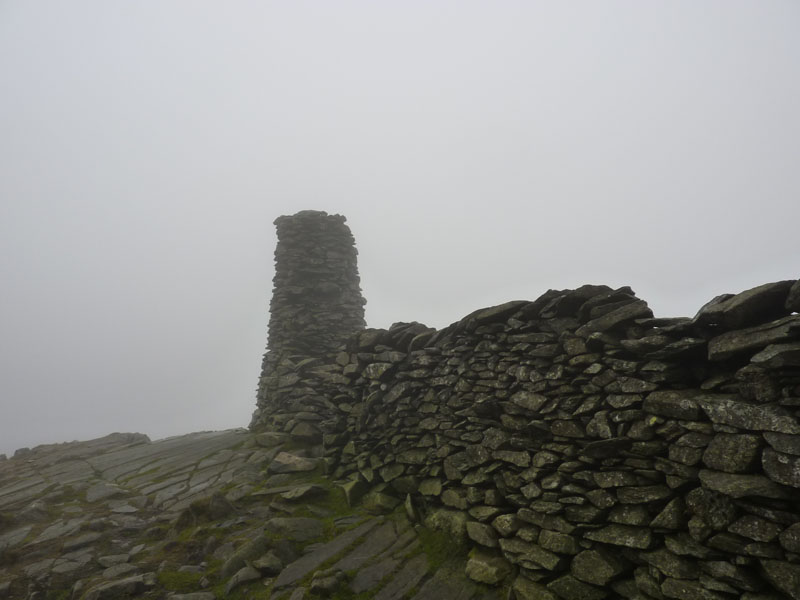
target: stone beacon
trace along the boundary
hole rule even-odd
[[[265,423],[274,412],[270,409],[290,392],[298,380],[297,371],[318,366],[344,345],[346,340],[365,327],[364,308],[365,301],[361,295],[354,239],[344,217],[320,211],[305,210],[291,216],[282,216],[275,220],[278,241],[275,253],[275,270],[273,295],[271,302],[267,352],[264,356],[257,394],[257,409],[253,417],[252,427]]]

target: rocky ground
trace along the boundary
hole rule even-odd
[[[13,458],[0,461],[0,598],[43,600],[135,598],[173,598],[177,600],[212,600],[216,598],[280,598],[291,600],[314,597],[439,600],[506,597],[510,584],[506,564],[474,552],[468,560],[465,547],[453,536],[420,526],[417,511],[373,489],[369,494],[357,485],[333,481],[324,475],[326,465],[320,447],[304,446],[284,434],[231,431],[197,433],[155,442],[140,434],[114,434],[97,440],[43,446],[17,452]]]

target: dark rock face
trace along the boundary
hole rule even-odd
[[[324,344],[307,344],[304,331],[281,329],[283,316],[317,322],[303,311],[328,309],[324,304],[303,304],[304,295],[284,290],[277,277],[271,338],[256,424],[298,439],[300,429],[321,432],[324,460],[333,476],[370,490],[366,497],[389,507],[404,501],[410,513],[421,511],[427,525],[442,528],[476,547],[469,571],[476,580],[496,584],[511,564],[518,575],[512,587],[517,598],[738,598],[795,598],[800,561],[800,316],[796,315],[800,290],[796,281],[783,281],[716,297],[692,319],[659,319],[629,287],[584,286],[576,290],[550,290],[534,302],[516,301],[478,310],[439,332],[416,323],[400,323],[387,330],[363,329],[363,321],[353,318]],[[349,310],[361,306],[355,283],[344,301]]]

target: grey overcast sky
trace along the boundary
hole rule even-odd
[[[40,443],[90,438],[114,431],[141,431],[155,438],[197,430],[247,426],[266,338],[277,216],[311,208],[345,215],[357,241],[369,326],[414,320],[441,327],[480,307],[588,283],[631,286],[661,316],[691,315],[712,296],[800,275],[800,4],[796,0],[386,1],[0,0],[0,453]]]

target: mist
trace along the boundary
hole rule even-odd
[[[630,285],[661,316],[690,316],[713,296],[799,275],[800,107],[800,5],[790,1],[556,2],[188,2],[27,1],[0,1],[0,263],[0,454],[24,446],[101,436],[112,431],[139,431],[157,438],[193,431],[248,426],[267,335],[276,217],[310,208],[344,215],[355,235],[368,324],[375,328],[413,319],[440,328],[478,308],[584,284]]]

